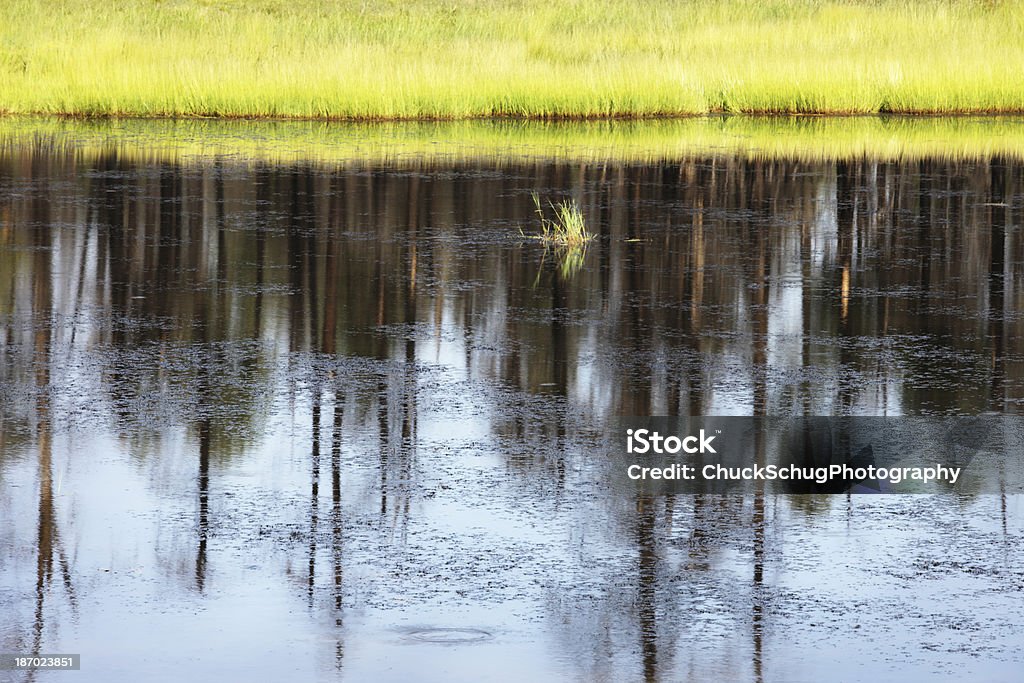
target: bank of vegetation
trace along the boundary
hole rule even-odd
[[[1003,113],[1024,111],[1024,3],[1019,0],[671,0],[643,3],[624,0],[339,0],[329,3],[305,0],[7,0],[0,4],[0,112],[97,116],[184,116],[328,118],[361,120],[496,117],[642,117],[734,113]]]
[[[217,159],[232,163],[419,166],[435,164],[516,164],[552,160],[588,164],[623,162],[644,164],[695,158],[732,157],[760,160],[787,158],[812,162],[866,159],[882,162],[934,159],[972,163],[997,158],[1024,162],[1024,116],[911,117],[895,116],[834,117],[709,116],[677,119],[549,122],[496,120],[476,121],[347,123],[294,121],[184,119],[168,120],[0,117],[0,154],[29,155],[72,161],[164,161],[191,164]]]

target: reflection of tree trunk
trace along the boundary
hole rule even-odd
[[[40,483],[37,549],[36,606],[34,625],[32,653],[40,653],[44,628],[44,604],[47,587],[52,578],[55,522],[53,494],[52,489],[52,457],[46,400],[40,397],[39,425],[37,431],[39,455],[39,477]]]
[[[1005,204],[1010,191],[1009,182],[1011,175],[994,161],[990,170],[991,196],[989,203],[997,206],[989,207],[991,231],[990,249],[988,318],[991,349],[991,362],[989,396],[990,409],[1001,413],[1006,411],[1004,343],[1005,331],[1005,276],[1006,226],[1010,221],[1009,206],[998,206]],[[1001,463],[1000,470],[1000,507],[1003,536],[1007,538],[1007,502],[1005,486],[1005,472]]]
[[[932,174],[929,162],[923,159],[918,166],[919,191],[917,196],[919,223],[917,248],[919,252],[921,294],[917,299],[917,313],[923,324],[925,333],[930,333],[929,317],[926,308],[931,305],[929,298],[931,279],[931,247],[932,215],[931,207],[932,193]]]
[[[377,298],[376,327],[383,327],[388,321],[386,294],[386,285],[384,271],[385,255],[378,244],[375,260],[373,283],[376,289]],[[387,357],[387,340],[381,336],[375,336],[372,343],[374,357],[383,359]]]
[[[333,358],[336,352],[337,316],[337,262],[340,257],[339,253],[328,253],[326,258],[324,300],[324,313],[322,325],[321,342],[322,352]]]
[[[401,460],[403,520],[408,521],[411,499],[412,462],[416,452],[416,426],[418,403],[418,374],[416,364],[417,319],[416,314],[416,279],[417,257],[415,224],[411,226],[411,234],[407,236],[409,243],[410,259],[408,279],[408,286],[405,293],[404,318],[407,334],[405,347],[404,370],[405,374],[403,391],[404,395],[402,423]],[[415,192],[411,200],[415,203]]]
[[[639,552],[638,566],[639,570],[637,600],[644,681],[650,683],[657,681],[659,676],[658,665],[658,632],[656,599],[657,575],[657,556],[655,536],[655,516],[654,501],[648,496],[642,496],[637,499],[637,519],[636,536]]]
[[[255,286],[256,290],[254,300],[253,332],[254,338],[259,339],[261,330],[265,277],[264,271],[265,267],[266,234],[264,229],[257,228],[254,235],[255,245]],[[256,200],[260,204],[269,204],[271,196],[271,180],[269,171],[264,167],[260,167],[255,173]]]
[[[704,206],[703,197],[699,197],[698,202],[694,209],[691,245],[691,264],[687,277],[690,282],[690,316],[691,330],[695,335],[701,328],[701,319],[704,291],[705,248],[704,241]]]
[[[33,313],[38,330],[35,335],[35,360],[36,406],[39,488],[37,540],[37,571],[35,591],[35,606],[31,652],[37,654],[41,651],[45,624],[45,598],[52,583],[55,556],[58,562],[61,576],[72,610],[77,610],[77,603],[66,555],[60,542],[59,523],[56,512],[53,485],[52,441],[49,402],[53,315],[49,252],[41,248],[45,243],[43,231],[39,230],[35,239],[38,250],[35,260]],[[29,673],[28,681],[34,680],[35,670]],[[40,205],[39,212],[45,215],[47,210]],[[41,220],[39,224],[47,224],[48,220]]]
[[[624,342],[628,341],[630,357],[640,358],[645,350],[646,328],[647,323],[644,303],[632,302],[628,307],[627,325]],[[622,415],[639,415],[650,414],[652,401],[650,383],[631,383],[623,382]],[[625,279],[627,293],[644,291],[645,286],[640,268],[635,265],[643,262],[642,249],[639,242],[633,241],[625,245],[623,259],[626,263],[633,264],[628,269]],[[639,232],[636,217],[631,217],[627,232],[632,240]],[[640,202],[637,196],[635,203]]]
[[[1004,385],[1005,381],[1004,348],[1005,325],[1004,316],[1005,278],[1005,236],[1009,207],[1002,205],[1006,202],[1005,191],[1005,170],[997,163],[993,163],[990,172],[991,196],[988,203],[995,205],[988,208],[991,231],[988,282],[989,286],[988,307],[988,331],[991,347],[991,365],[989,395],[991,409],[1002,413],[1005,409],[1005,396]]]
[[[704,240],[704,197],[700,196],[695,204],[690,249],[690,257],[684,297],[689,296],[690,301],[688,329],[684,330],[686,343],[692,352],[687,379],[687,395],[686,415],[703,415],[703,401],[704,395],[700,340],[703,332],[702,313],[704,302],[706,248]]]
[[[770,274],[767,269],[766,242],[763,231],[757,230],[755,280],[759,286],[754,295],[755,312],[753,316],[753,334],[754,342],[753,415],[760,420],[755,429],[755,461],[758,466],[764,466],[766,439],[764,419],[768,412],[767,384],[768,380],[767,355],[768,316],[767,303],[767,279]],[[765,508],[764,480],[755,481],[752,524],[754,533],[753,549],[752,624],[753,653],[752,660],[756,683],[763,681],[762,663],[763,627],[762,621],[763,611],[761,587],[763,580]]]
[[[764,481],[758,480],[755,485],[752,522],[754,537],[753,547],[752,628],[753,650],[753,664],[755,683],[763,682],[763,599],[762,590],[764,574],[765,534],[765,500]],[[758,429],[755,436],[755,449],[757,465],[763,466],[765,462],[765,435],[763,429]]]
[[[768,282],[767,245],[764,232],[758,225],[747,225],[754,234],[754,252],[752,256],[752,270],[750,276],[755,288],[751,297],[752,309],[750,317],[752,326],[753,348],[752,362],[753,366],[753,415],[762,417],[767,411],[767,342],[768,320],[767,304]]]
[[[54,523],[52,485],[52,452],[50,443],[49,406],[49,372],[52,317],[52,295],[50,289],[49,261],[44,250],[45,242],[41,230],[37,230],[34,240],[37,249],[34,266],[34,302],[35,324],[39,326],[35,336],[35,362],[36,398],[39,481],[40,481],[37,550],[36,606],[33,637],[33,653],[39,653],[44,626],[44,605],[46,589],[52,575],[53,535]],[[40,225],[48,224],[48,210],[40,203],[33,206],[33,217],[40,221]]]
[[[73,315],[70,338],[68,346],[73,348],[79,324],[79,313],[82,309],[85,297],[85,285],[87,278],[87,263],[90,243],[95,230],[89,230],[85,235],[80,249],[76,249],[76,255],[79,261],[79,265],[77,277],[77,291],[75,295],[75,301],[73,309]]]
[[[387,511],[387,486],[390,444],[389,433],[389,388],[387,378],[383,377],[378,385],[378,409],[377,413],[380,468],[380,513],[383,518]]]
[[[567,307],[566,294],[563,288],[562,278],[555,272],[552,276],[551,315],[552,380],[559,396],[568,397],[568,340],[563,320]],[[566,436],[566,411],[558,411],[555,417],[556,425],[556,460],[558,491],[564,488],[565,469],[564,454],[563,450]]]
[[[214,395],[214,378],[211,358],[203,367],[199,376],[198,397],[200,414],[198,423],[199,457],[197,482],[198,492],[198,533],[195,572],[196,587],[200,592],[204,591],[208,548],[209,522],[209,477],[212,442],[212,424],[211,415],[216,399]],[[213,329],[213,320],[216,316],[210,311],[216,309],[215,293],[200,293],[196,312],[198,322],[202,330],[202,340],[212,356],[212,342],[217,336]],[[219,217],[223,215],[223,188],[218,191],[218,199],[215,209]],[[217,257],[217,270],[221,271],[221,263],[227,257],[219,247]],[[218,234],[223,234],[223,217],[217,218]]]
[[[343,416],[343,411],[340,392],[336,383],[334,395],[333,410],[334,410],[331,449],[332,518],[332,550],[334,594],[335,625],[339,627],[343,626],[343,547],[341,496],[341,451]],[[336,653],[336,664],[340,667],[343,651],[343,643],[339,636]]]
[[[306,293],[303,276],[306,270],[303,255],[303,245],[299,235],[303,227],[303,217],[300,207],[299,172],[295,169],[292,181],[292,193],[290,205],[290,217],[287,244],[289,275],[289,285],[291,290],[290,305],[291,322],[290,326],[291,334],[291,348],[294,352],[304,347],[305,321],[302,316],[302,306]]]
[[[208,513],[210,451],[211,443],[211,425],[208,413],[209,407],[203,406],[204,413],[198,425],[199,449],[198,494],[199,519],[198,524],[198,544],[195,567],[195,577],[198,590],[202,592],[204,588],[207,556],[208,528],[209,524]]]
[[[801,271],[801,368],[806,371],[811,364],[812,352],[811,340],[814,335],[812,328],[812,313],[814,301],[812,286],[814,269],[812,262],[812,245],[810,225],[805,221],[801,227],[800,249]],[[800,400],[803,415],[810,415],[812,400],[813,384],[807,380],[802,380],[800,387]]]
[[[313,389],[312,402],[312,436],[311,469],[309,550],[308,560],[307,595],[310,607],[312,607],[314,594],[319,502],[320,448],[321,396],[320,384],[315,384]]]
[[[331,551],[333,575],[333,599],[335,615],[335,626],[340,628],[343,624],[343,540],[341,498],[341,460],[343,409],[339,377],[334,376],[333,421],[331,436]],[[328,255],[325,277],[325,308],[322,339],[322,351],[333,359],[337,354],[337,264],[341,257],[341,245],[339,241],[336,250]],[[335,645],[335,668],[341,670],[344,654],[344,643],[339,632]],[[336,215],[342,215],[339,210]]]
[[[318,261],[316,257],[318,253],[315,236],[311,233],[305,237],[303,252],[302,267],[306,280],[304,290],[304,297],[306,304],[305,316],[308,322],[310,333],[309,347],[316,348],[316,331],[321,329],[319,319],[320,300],[318,282]],[[308,201],[312,203],[312,198],[308,196]],[[307,207],[307,211],[312,211],[312,207]]]
[[[852,277],[852,260],[853,244],[857,218],[857,192],[855,174],[851,162],[839,162],[836,166],[837,241],[839,273],[839,302],[840,306],[839,335],[842,339],[850,336],[850,322],[848,313],[850,289]],[[852,401],[850,384],[846,382],[839,382],[839,393],[838,402],[841,409],[845,409]],[[840,368],[846,368],[851,358],[846,344],[840,344],[838,349]]]
[[[217,285],[215,291],[226,283],[227,273],[226,220],[227,210],[224,187],[224,173],[219,163],[216,167],[215,182],[216,209],[217,247]]]
[[[554,273],[552,277],[551,302],[551,322],[550,333],[552,356],[552,380],[559,396],[566,396],[568,392],[568,344],[565,326],[563,321],[566,310],[566,296],[561,278]]]
[[[60,540],[59,528],[53,491],[51,434],[47,415],[44,411],[40,416],[40,422],[37,432],[39,455],[39,478],[40,482],[37,543],[37,571],[35,593],[35,607],[31,653],[41,653],[45,621],[44,607],[46,595],[53,582],[54,558],[58,561],[61,577],[72,611],[77,613],[77,600],[71,578],[69,563]],[[35,670],[29,673],[28,681],[34,680]]]

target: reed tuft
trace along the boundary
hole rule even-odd
[[[554,217],[550,219],[546,216],[538,193],[534,192],[532,196],[540,226],[540,233],[535,235],[522,235],[540,241],[547,245],[569,248],[580,247],[595,238],[587,229],[582,211],[574,200],[564,200],[558,203],[548,202]]]

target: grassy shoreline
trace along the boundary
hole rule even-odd
[[[239,163],[385,164],[416,167],[436,163],[529,163],[540,159],[585,163],[653,163],[722,156],[755,159],[795,159],[815,162],[861,159],[902,162],[931,159],[971,162],[1001,158],[1024,163],[1024,117],[795,117],[711,116],[695,118],[646,121],[618,120],[555,123],[511,120],[398,123],[347,123],[249,120],[227,121],[212,119],[87,119],[14,117],[0,118],[0,154],[33,155],[37,151],[47,157],[89,161],[97,158],[172,161],[189,164],[214,158]]]
[[[445,119],[506,117],[552,119],[679,117],[721,112],[757,114],[1024,113],[1024,2],[1019,0],[727,0],[714,3],[686,0],[641,5],[623,0],[514,0],[505,4],[487,0],[340,0],[329,4],[303,0],[57,0],[10,0],[0,5],[0,113],[95,116],[286,118],[360,120]]]

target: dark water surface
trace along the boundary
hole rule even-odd
[[[283,165],[218,158],[187,162],[53,151],[43,142],[0,151],[0,652],[82,653],[81,672],[0,673],[0,680],[149,681],[411,681],[549,680],[620,681],[1020,680],[1024,666],[1024,513],[1019,495],[625,497],[613,490],[595,459],[604,426],[619,415],[893,415],[1019,413],[1024,399],[1024,172],[1014,161],[823,162],[700,158],[669,164],[468,161]],[[531,191],[547,200],[576,199],[599,237],[581,252],[548,251],[519,234],[535,229]]]

